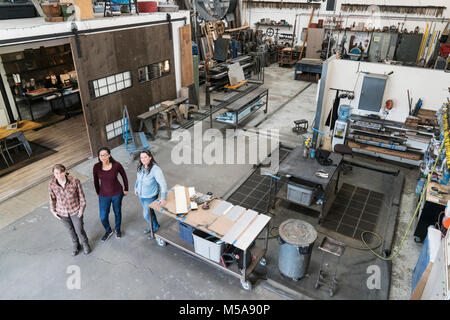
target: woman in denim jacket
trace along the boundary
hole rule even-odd
[[[143,215],[149,224],[149,228],[144,231],[146,233],[150,233],[150,213],[152,215],[153,227],[153,232],[155,232],[159,229],[159,225],[155,215],[154,210],[149,208],[149,204],[158,199],[158,194],[161,194],[161,205],[166,206],[167,186],[162,170],[156,163],[150,151],[144,149],[140,154],[140,162],[137,168],[137,178],[135,186],[135,194],[138,196],[143,207]]]

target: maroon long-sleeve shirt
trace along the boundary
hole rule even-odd
[[[124,191],[128,191],[128,180],[125,171],[120,163],[116,161],[112,163],[112,168],[106,172],[102,168],[102,163],[96,163],[93,168],[94,183],[96,191],[99,196],[108,197],[116,196]],[[118,179],[118,174],[120,174],[124,184],[123,188]]]

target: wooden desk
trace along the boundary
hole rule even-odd
[[[9,135],[15,132],[21,131],[24,132],[29,130],[33,130],[42,127],[42,124],[28,120],[22,120],[17,122],[20,124],[19,128],[15,129],[6,129],[7,126],[0,127],[0,139],[4,139],[5,138]]]

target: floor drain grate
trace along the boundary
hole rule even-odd
[[[239,205],[247,209],[251,209],[261,213],[266,212],[267,208],[267,200],[269,192],[270,184],[270,177],[266,176],[260,174],[260,170],[258,168],[233,194],[229,196],[228,201],[235,205]],[[291,151],[280,147],[279,152],[279,161],[281,162]],[[278,188],[282,188],[280,184],[278,184]]]
[[[369,190],[344,183],[330,209],[322,225],[323,227],[353,238],[360,239],[362,231],[375,231],[381,209],[384,203],[384,195],[380,193]],[[370,234],[365,234],[364,238],[366,242],[371,242],[374,237]]]

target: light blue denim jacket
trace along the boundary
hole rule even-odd
[[[135,190],[140,198],[151,198],[156,197],[161,192],[161,199],[165,200],[168,192],[166,182],[163,173],[161,169],[157,164],[153,164],[152,168],[148,174],[145,170],[137,171],[137,178],[135,186]]]

